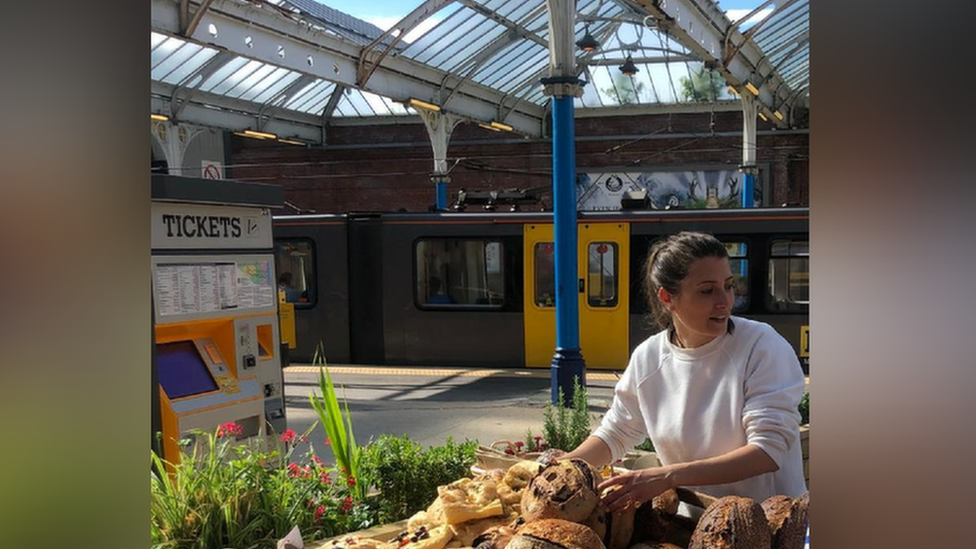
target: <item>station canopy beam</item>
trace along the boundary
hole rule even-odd
[[[336,85],[371,92],[398,102],[407,102],[410,97],[438,105],[447,72],[400,56],[386,56],[373,70],[368,81],[362,86],[356,83],[362,46],[314,25],[301,16],[267,3],[253,3],[240,0],[212,0],[207,10],[200,10],[200,2],[191,2],[201,15],[192,35],[182,36],[180,0],[152,0],[152,31],[277,67],[318,78]],[[469,80],[451,98],[450,112],[475,121],[494,120],[500,108],[511,109],[505,120],[516,132],[531,137],[541,137],[545,106],[514,99],[499,91]],[[182,108],[181,119],[199,124],[222,126],[206,115],[218,112],[206,106],[209,101],[246,103],[223,97],[208,98],[203,103],[201,93],[193,93],[192,103]],[[270,124],[278,128],[281,135],[308,136],[302,113],[280,109]],[[224,121],[260,111],[262,105],[252,104],[217,117]],[[154,81],[153,95],[167,92],[165,84]],[[321,142],[322,131],[319,125],[314,142]],[[157,96],[158,102],[165,102],[166,97]],[[320,124],[322,117],[312,116]]]
[[[732,23],[715,2],[708,0],[626,0],[655,19],[657,27],[666,31],[710,67],[715,69],[725,78],[729,85],[744,93],[747,81],[758,88],[759,94],[756,98],[758,111],[764,113],[770,121],[780,127],[787,127],[786,121],[773,116],[773,112],[790,99],[793,91],[774,70],[757,44],[738,30],[738,25]],[[725,48],[730,43],[730,49]]]

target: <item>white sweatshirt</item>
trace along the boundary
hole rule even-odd
[[[635,349],[627,368],[616,386],[614,399],[600,426],[594,433],[610,447],[614,462],[649,436],[664,466],[719,456],[751,443],[763,449],[779,467],[777,471],[728,484],[692,488],[715,496],[736,495],[748,497],[760,502],[773,495],[799,496],[806,491],[799,438],[799,415],[797,407],[804,391],[804,376],[794,351],[786,340],[767,324],[733,316],[734,331],[693,350],[672,346],[665,330],[651,337]]]

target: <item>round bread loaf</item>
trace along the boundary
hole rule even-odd
[[[609,542],[607,545],[608,549],[629,549],[635,528],[635,514],[637,509],[633,507],[628,507],[622,511],[616,512],[610,514],[609,532]]]
[[[768,549],[772,546],[770,528],[762,506],[749,498],[734,496],[727,496],[717,500],[704,511],[692,535],[688,549]]]
[[[679,505],[679,500],[677,492],[675,489],[670,489],[652,499],[652,504],[653,508],[665,515],[670,516],[676,515]]]
[[[580,522],[582,524],[592,529],[605,544],[609,542],[607,535],[609,523],[609,509],[601,502],[599,502],[590,516]]]
[[[809,491],[794,500],[786,496],[773,496],[762,503],[762,507],[766,515],[771,531],[771,543],[772,549],[804,549],[805,537],[808,518],[809,500]]]
[[[599,501],[599,495],[596,488],[599,472],[582,459],[571,459],[557,462],[546,467],[533,479],[522,493],[521,504],[521,512],[526,522],[530,523],[537,520],[551,518],[580,522],[590,516]]]
[[[632,542],[658,542],[665,539],[669,530],[670,524],[669,519],[675,515],[669,515],[658,509],[656,505],[643,505],[636,510],[634,521],[634,529],[632,538]]]
[[[492,527],[485,531],[468,544],[475,549],[504,549],[515,535],[517,526],[521,525],[512,524]]]
[[[606,549],[604,544],[592,529],[583,525],[559,519],[543,519],[527,523],[511,540],[505,549]]]

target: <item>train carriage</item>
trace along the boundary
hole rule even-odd
[[[296,361],[309,361],[320,341],[331,362],[360,364],[548,367],[555,344],[554,270],[551,213],[488,213],[301,215],[274,217],[278,272],[294,273],[286,297],[295,303],[298,346],[292,355]],[[809,249],[808,244],[809,210],[805,208],[774,209],[589,212],[578,215],[580,344],[588,368],[623,370],[633,348],[656,331],[642,287],[643,265],[651,245],[657,240],[686,229],[711,233],[726,243],[737,282],[734,314],[771,323],[794,347],[808,372]]]

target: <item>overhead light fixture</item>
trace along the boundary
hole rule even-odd
[[[242,132],[234,132],[235,135],[252,138],[259,139],[273,139],[271,140],[277,139],[277,135],[270,133],[256,131],[250,130],[245,130]]]
[[[501,130],[492,126],[492,125],[482,123],[478,123],[478,126],[495,132],[500,132]]]
[[[768,118],[761,112],[758,112],[758,116],[764,121],[767,121],[768,123]]]
[[[253,137],[261,139],[277,139],[277,135],[272,133],[263,132],[250,130],[245,130],[244,134],[250,137]]]
[[[739,94],[738,90],[734,87],[730,85],[729,84],[728,89],[729,93],[732,95],[737,95]]]
[[[778,120],[782,121],[784,119],[784,115],[778,110],[774,110],[773,114]]]
[[[441,112],[441,107],[437,105],[414,98],[410,98],[408,101],[408,105],[418,108],[434,112]]]
[[[168,121],[169,117],[164,115],[152,113],[151,116],[151,120],[162,121]]]
[[[277,139],[281,143],[300,146],[307,146],[308,144],[304,142],[300,141],[293,140],[281,138]]]
[[[748,90],[755,95],[758,96],[760,93],[759,89],[751,82],[747,80],[744,85],[747,90]]]
[[[620,72],[627,76],[632,76],[640,71],[634,63],[630,54],[628,54],[624,64],[619,67]]]
[[[515,129],[510,125],[495,121],[491,121],[490,126],[497,129],[506,131],[510,132]]]
[[[585,52],[589,52],[594,51],[599,48],[600,44],[590,33],[587,25],[585,28],[585,34],[576,44],[581,50]]]

